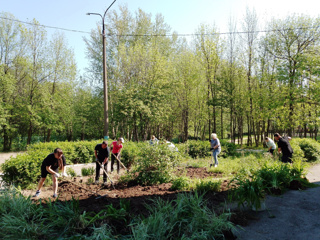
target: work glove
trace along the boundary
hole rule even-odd
[[[68,176],[66,173],[62,173],[63,178],[64,177],[68,177]]]
[[[54,175],[57,179],[58,177],[59,179],[60,175],[59,173],[55,173]]]

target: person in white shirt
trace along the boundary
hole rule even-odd
[[[273,153],[276,148],[276,146],[274,142],[271,138],[265,137],[265,141],[268,148],[268,153],[269,151],[272,156],[273,156]]]

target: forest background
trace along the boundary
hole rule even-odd
[[[109,99],[109,127],[110,139],[122,136],[127,140],[140,141],[149,139],[151,135],[184,143],[189,138],[207,140],[212,132],[216,132],[220,139],[228,138],[240,144],[257,145],[263,141],[264,136],[278,132],[292,136],[309,136],[317,139],[319,121],[319,109],[320,91],[319,68],[320,18],[304,15],[293,14],[281,19],[272,19],[266,24],[264,29],[259,29],[258,17],[255,11],[248,9],[240,23],[230,19],[228,33],[219,33],[214,25],[201,24],[190,39],[171,32],[171,28],[160,13],[154,17],[140,9],[132,14],[125,5],[116,10],[110,11],[107,16],[107,60]],[[99,139],[103,138],[103,117],[102,60],[101,25],[92,30],[90,36],[83,39],[87,45],[86,56],[91,61],[85,74],[79,78],[73,52],[69,47],[63,33],[57,33],[49,40],[43,26],[34,19],[31,25],[16,21],[12,14],[1,12],[0,17],[0,138],[3,151],[8,151],[23,142],[65,140],[69,141]]]

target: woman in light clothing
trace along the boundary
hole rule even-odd
[[[210,144],[211,144],[212,155],[214,159],[215,163],[214,163],[214,167],[217,167],[218,165],[218,157],[217,159],[218,153],[219,155],[221,151],[221,147],[219,139],[218,139],[216,134],[214,133],[212,133],[211,136]],[[210,168],[211,167],[213,166],[213,158],[212,160],[212,164],[210,164]]]
[[[268,148],[268,153],[269,151],[272,156],[273,156],[273,153],[276,148],[276,146],[273,140],[267,137],[265,137],[266,144]]]

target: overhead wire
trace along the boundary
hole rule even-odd
[[[280,31],[297,30],[313,29],[320,28],[320,26],[315,26],[317,27],[308,27],[294,28],[278,29],[264,30],[248,31],[226,32],[204,33],[199,33],[181,34],[177,33],[163,34],[106,34],[106,36],[129,37],[162,37],[179,36],[183,37],[198,36],[222,35],[241,34],[246,34],[251,33],[249,34],[258,33],[264,33]],[[30,25],[41,26],[41,27],[55,29],[64,31],[75,32],[80,33],[91,34],[91,32],[69,29],[58,27],[51,26],[35,23],[28,22],[10,18],[0,16],[1,19],[4,19]]]

